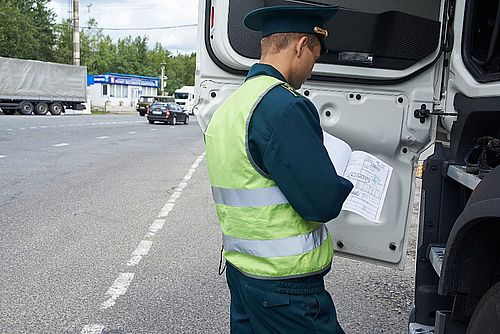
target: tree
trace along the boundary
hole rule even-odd
[[[46,7],[49,0],[2,0],[0,3],[0,56],[49,61],[54,61],[53,50],[55,42],[55,37],[53,29],[55,13]]]
[[[72,29],[70,20],[65,19],[61,24],[55,24],[54,31],[56,38],[54,49],[54,55],[55,61],[59,63],[70,64],[72,63]]]
[[[168,91],[172,94],[175,90],[185,85],[194,85],[194,81],[196,62],[196,53],[192,53],[188,55],[179,54],[173,57],[168,57],[166,68],[166,72],[168,77],[167,86]]]

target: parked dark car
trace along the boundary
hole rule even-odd
[[[147,119],[151,125],[156,121],[161,122],[172,124],[174,125],[178,123],[189,124],[189,117],[188,113],[183,110],[179,105],[174,102],[156,102],[148,107]]]

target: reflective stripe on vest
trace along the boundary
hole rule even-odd
[[[238,207],[254,207],[275,205],[282,204],[287,204],[288,200],[277,186],[272,187],[251,189],[233,189],[217,187],[212,187],[213,196],[216,204]]]
[[[299,255],[310,252],[320,246],[328,237],[328,232],[326,226],[322,225],[320,228],[310,233],[281,239],[267,240],[255,240],[239,239],[224,235],[223,240],[224,250],[248,254],[260,257],[278,257]]]

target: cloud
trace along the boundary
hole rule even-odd
[[[197,27],[195,26],[153,30],[131,30],[134,28],[171,27],[197,24],[198,0],[145,0],[141,1],[133,0],[81,0],[80,5],[80,25],[85,27],[90,17],[96,19],[99,27],[104,29],[103,33],[109,35],[116,41],[129,35],[133,37],[140,36],[148,36],[150,48],[158,42],[173,53],[190,53],[196,51]],[[58,22],[70,17],[69,0],[53,0],[49,4],[56,14]],[[123,28],[128,30],[108,30],[104,28]]]

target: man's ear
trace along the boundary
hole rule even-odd
[[[307,36],[303,36],[297,41],[296,46],[296,52],[298,57],[301,57],[304,52],[305,48],[307,48],[308,37]]]

